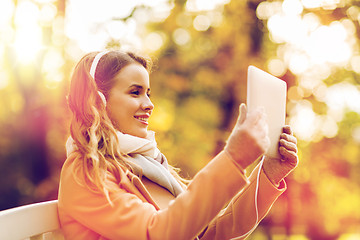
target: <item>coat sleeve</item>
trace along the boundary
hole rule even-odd
[[[250,176],[250,184],[243,189],[232,199],[227,207],[211,222],[206,230],[202,235],[201,240],[218,240],[235,238],[238,239],[244,239],[254,230],[253,227],[257,226],[270,210],[273,204],[276,200],[286,189],[286,185],[284,179],[278,188],[273,185],[258,164]],[[258,184],[258,196],[257,200],[258,214],[258,220],[255,207],[255,200],[257,184]],[[259,181],[258,183],[257,179],[260,170]]]
[[[60,219],[64,224],[67,221],[76,221],[85,227],[83,229],[90,229],[103,237],[111,239],[193,239],[200,233],[231,199],[234,196],[249,183],[247,179],[228,155],[223,152],[221,152],[195,176],[188,188],[169,204],[167,209],[157,210],[152,204],[148,203],[126,189],[119,187],[118,191],[109,195],[113,205],[111,206],[103,194],[90,191],[83,185],[77,184],[70,169],[63,168],[60,184],[59,197],[59,207]],[[75,235],[80,233],[75,233],[65,229],[65,234]],[[65,214],[71,216],[71,220],[60,217]]]

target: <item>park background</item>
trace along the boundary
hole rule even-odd
[[[108,49],[135,50],[154,59],[155,67],[151,76],[152,100],[156,106],[150,123],[151,129],[157,132],[158,145],[172,164],[181,168],[184,177],[191,177],[222,149],[237,116],[239,104],[246,101],[246,78],[248,65],[255,65],[283,79],[288,85],[287,123],[292,126],[298,141],[300,165],[287,179],[288,189],[278,200],[268,215],[249,239],[270,239],[315,240],[330,239],[351,240],[360,239],[360,55],[359,47],[360,29],[360,0],[286,0],[282,1],[236,0],[133,0],[0,0],[0,210],[34,202],[56,199],[60,169],[66,157],[64,144],[69,134],[68,128],[71,117],[66,101],[70,75],[77,61],[87,52]]]

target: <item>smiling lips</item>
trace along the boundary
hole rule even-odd
[[[140,116],[133,116],[140,121],[142,123],[148,125],[148,121],[149,117],[150,116],[144,115]]]

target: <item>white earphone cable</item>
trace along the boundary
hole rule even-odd
[[[247,232],[242,235],[231,239],[232,240],[240,239],[245,237],[250,234],[255,230],[259,223],[259,218],[258,201],[259,187],[260,175],[264,160],[264,155],[261,160],[260,160],[258,173],[257,174],[256,183],[255,198],[254,205],[255,203],[256,220],[252,228]]]

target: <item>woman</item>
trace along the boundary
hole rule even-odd
[[[296,141],[289,127],[285,127],[279,143],[282,159],[264,158],[248,179],[243,172],[248,166],[265,153],[269,146],[265,114],[259,109],[248,113],[245,106],[241,104],[239,117],[223,151],[210,161],[186,186],[157,147],[153,132],[147,130],[148,120],[154,107],[150,99],[149,61],[135,54],[116,51],[91,53],[80,59],[73,73],[68,100],[73,116],[70,128],[71,136],[67,142],[67,151],[68,157],[62,168],[59,191],[59,215],[62,228],[67,239],[219,239],[244,238],[253,231],[259,222],[267,213],[276,199],[286,189],[284,179],[298,164]]]

